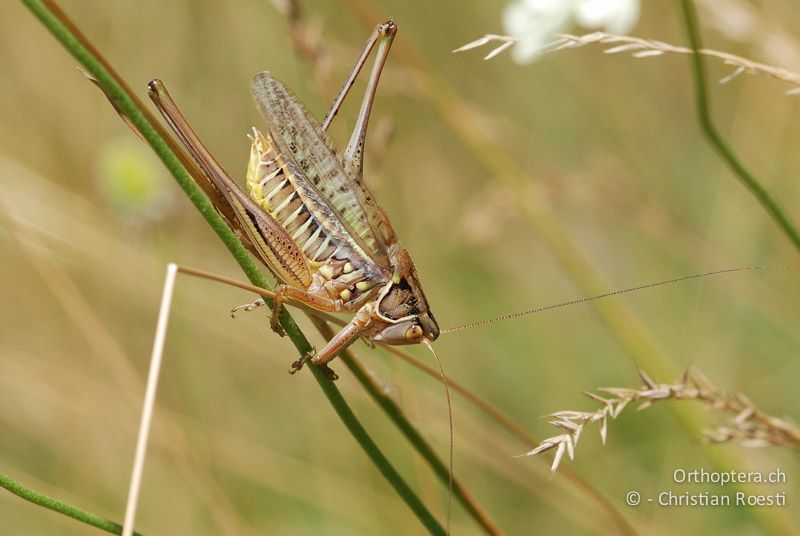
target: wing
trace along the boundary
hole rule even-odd
[[[266,120],[272,138],[282,156],[293,163],[341,220],[352,236],[376,263],[389,268],[388,247],[396,241],[388,220],[359,177],[355,178],[348,174],[338,158],[328,137],[298,99],[279,81],[268,72],[257,73],[251,84],[251,91],[256,104]]]

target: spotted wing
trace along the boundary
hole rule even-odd
[[[251,91],[256,104],[267,122],[271,137],[282,156],[301,172],[347,228],[354,239],[375,262],[389,268],[388,247],[394,240],[387,220],[360,179],[355,180],[346,170],[336,155],[330,140],[315,120],[289,89],[267,72],[256,73],[251,85]],[[387,221],[382,229],[380,221]]]

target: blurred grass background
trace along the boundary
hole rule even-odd
[[[286,19],[270,2],[62,3],[62,7],[142,97],[149,79],[162,78],[199,134],[231,173],[243,177],[249,147],[245,133],[261,121],[247,91],[252,73],[273,70],[321,118],[374,24],[392,17],[401,28],[378,95],[367,151],[366,177],[414,258],[441,327],[583,296],[581,281],[596,278],[605,290],[728,266],[796,264],[797,253],[706,145],[695,123],[687,57],[636,59],[588,48],[551,55],[529,66],[515,65],[507,55],[485,63],[478,52],[454,55],[449,51],[488,32],[499,32],[502,3],[425,4],[361,0],[304,5],[330,55],[323,90],[306,62],[293,52]],[[75,68],[76,63],[21,5],[11,3],[0,20],[0,177],[2,181],[0,359],[0,470],[37,489],[116,520],[122,517],[141,399],[165,264],[172,261],[242,278],[234,263],[149,150],[119,119],[101,93]],[[181,279],[178,287],[137,527],[147,534],[416,534],[422,529],[343,428],[308,375],[287,375],[294,349],[269,331],[263,313],[230,320],[228,311],[252,296],[203,281]],[[435,344],[449,375],[472,388],[542,438],[556,433],[540,416],[556,410],[593,408],[579,390],[638,384],[634,363],[675,373],[694,364],[725,388],[744,391],[766,412],[798,418],[800,289],[795,268],[724,276],[614,298],[612,311],[585,305],[443,337]],[[666,404],[640,413],[629,411],[611,424],[605,448],[593,430],[584,437],[570,466],[642,532],[649,534],[790,532],[800,519],[797,454],[775,448],[702,447],[697,428]],[[611,519],[560,473],[548,480],[549,459],[512,458],[527,449],[456,396],[455,471],[507,533],[616,533]],[[741,156],[798,222],[799,100],[781,94],[786,87],[771,79],[747,76],[711,89],[714,116]],[[789,481],[782,488],[752,487],[753,492],[788,491],[790,507],[778,509],[626,507],[626,491],[715,491],[671,484],[676,467],[730,470],[785,470]],[[726,2],[702,1],[705,45],[800,72],[800,19],[800,6],[788,0],[766,0],[755,5],[760,34],[725,32]],[[386,353],[359,345],[356,351],[442,454],[447,452],[447,419],[442,386]],[[446,492],[341,366],[342,391],[378,442],[436,513],[446,510]],[[94,534],[95,530],[0,492],[0,529],[18,534]],[[634,35],[685,44],[676,2],[646,1]],[[350,102],[332,132],[343,146],[358,110]],[[473,522],[456,505],[453,533],[477,533]],[[681,409],[703,426],[718,422],[701,407],[687,405]],[[587,267],[566,262],[570,246],[581,253]],[[710,60],[712,81],[730,71]],[[411,53],[424,57],[427,67],[412,63]]]

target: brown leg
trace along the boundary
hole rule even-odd
[[[348,171],[361,172],[363,165],[363,151],[368,123],[380,75],[387,59],[388,53],[397,30],[397,26],[393,22],[389,21],[375,27],[349,76],[326,116],[321,124],[322,130],[327,130],[338,111],[373,49],[377,43],[378,48],[359,112],[358,118],[350,140],[343,154],[343,161]]]
[[[389,21],[375,27],[343,87],[337,96],[329,111],[326,115],[321,125],[322,130],[327,130],[339,110],[375,45],[379,43],[379,53],[375,63],[379,72],[385,62],[385,54],[390,46],[397,29],[396,25],[393,22]],[[365,95],[365,99],[369,96],[370,103],[374,95],[374,87],[371,92],[368,89]],[[386,52],[381,51],[385,46]]]
[[[279,317],[283,303],[287,298],[301,303],[310,308],[325,312],[339,312],[343,310],[343,302],[339,299],[333,299],[308,292],[306,290],[288,286],[284,284],[276,285],[274,292],[274,303],[271,324],[272,329],[281,334],[283,331],[279,323]]]
[[[368,123],[380,76],[386,61],[397,27],[392,23],[385,23],[377,28],[380,32],[377,51],[355,126],[342,158],[347,170],[360,175],[363,167],[364,147]]]
[[[368,315],[362,312],[365,310],[362,308],[351,321],[338,332],[323,348],[320,352],[311,359],[311,362],[316,365],[324,365],[330,361],[350,344],[359,338],[370,319]]]

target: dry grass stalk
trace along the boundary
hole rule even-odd
[[[601,404],[601,408],[595,411],[562,411],[551,414],[549,422],[566,433],[545,439],[535,448],[521,456],[529,456],[556,449],[551,469],[554,473],[566,452],[570,459],[574,459],[574,451],[585,425],[599,421],[601,440],[605,445],[608,420],[616,418],[630,402],[642,402],[637,409],[642,410],[661,400],[695,400],[703,402],[709,409],[729,414],[727,425],[703,431],[707,441],[714,443],[734,442],[747,447],[758,447],[774,445],[800,448],[800,428],[789,421],[768,415],[758,410],[746,396],[740,393],[729,395],[721,390],[699,371],[687,368],[678,382],[671,384],[657,384],[640,369],[639,374],[645,384],[639,388],[601,388],[597,390],[612,396],[605,397],[589,392],[583,392],[586,396]]]
[[[596,32],[580,36],[568,34],[560,34],[556,40],[542,47],[542,54],[570,48],[577,48],[593,44],[616,45],[605,50],[606,54],[625,53],[630,52],[634,58],[642,58],[658,56],[669,53],[674,54],[693,54],[692,49],[673,45],[659,41],[627,36],[616,35],[603,32]],[[722,60],[724,64],[735,68],[732,73],[722,78],[719,82],[726,83],[745,73],[766,75],[794,86],[785,92],[789,95],[800,94],[800,76],[788,70],[757,62],[732,54],[711,49],[699,49],[700,54]],[[492,43],[501,43],[484,56],[486,60],[493,58],[525,38],[492,34],[486,35],[453,51],[460,52],[480,47]]]

